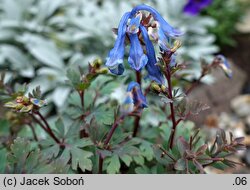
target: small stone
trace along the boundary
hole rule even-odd
[[[239,117],[245,117],[250,116],[250,95],[243,95],[239,96],[235,98],[231,101],[231,107],[234,111]]]

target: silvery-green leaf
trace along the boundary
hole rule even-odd
[[[52,41],[48,41],[48,40],[40,36],[32,34],[26,33],[18,39],[27,46],[26,47],[30,52],[33,56],[43,63],[52,67],[60,68],[64,68],[63,67],[64,64],[58,49],[57,49],[55,45]]]
[[[59,107],[62,107],[63,106],[65,102],[68,97],[69,93],[70,93],[71,89],[67,87],[59,87],[55,89],[53,95],[53,100],[55,104]]]

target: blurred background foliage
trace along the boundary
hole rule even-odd
[[[236,26],[243,19],[245,15],[246,10],[249,8],[250,2],[239,0],[229,0],[225,1],[221,0],[214,0],[211,6],[207,7],[202,14],[205,15],[211,16],[218,23],[216,27],[209,27],[209,32],[215,35],[216,37],[216,43],[220,46],[227,45],[231,46],[235,46],[236,44],[235,40],[231,37],[234,35],[238,33],[239,33]]]

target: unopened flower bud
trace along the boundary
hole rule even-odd
[[[161,89],[164,93],[166,90],[166,86],[162,85],[161,84]]]
[[[103,64],[101,59],[97,58],[99,59],[95,59],[91,65],[92,67],[97,68],[98,68]]]
[[[174,45],[172,49],[171,50],[172,52],[176,52],[179,47],[180,49],[181,45],[181,41],[179,40],[175,40],[174,43]]]
[[[98,70],[97,69],[96,73],[101,74],[107,74],[108,72],[108,68],[102,68]]]
[[[161,88],[158,84],[154,82],[154,83],[151,84],[151,88],[156,91],[159,92],[161,92]]]

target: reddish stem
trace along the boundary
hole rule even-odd
[[[46,127],[47,131],[52,138],[59,144],[62,143],[60,141],[55,135],[49,125],[47,121],[39,111],[36,112],[36,113],[44,123]]]
[[[125,115],[124,115],[120,116],[120,117],[116,119],[109,132],[105,141],[104,142],[105,147],[107,145],[108,145],[112,137],[114,132],[122,120],[124,119]]]
[[[46,133],[50,135],[49,136],[53,139],[59,144],[60,144],[60,141],[52,134],[54,133],[50,133],[48,129],[47,130],[46,126],[43,126],[45,125],[32,114],[31,115],[31,116],[36,123],[40,125],[38,126],[41,126]]]
[[[172,121],[172,130],[169,141],[169,148],[172,149],[173,147],[175,135],[177,124],[175,117],[175,114],[173,102],[170,102],[171,119]],[[173,98],[172,91],[172,87],[171,76],[170,69],[169,65],[166,65],[166,69],[165,74],[168,84],[168,94],[170,99],[172,100]]]
[[[120,117],[116,119],[109,132],[105,141],[104,142],[104,148],[106,148],[106,147],[109,143],[116,129],[119,125],[120,122],[124,119],[125,115],[124,115],[120,116]],[[99,166],[98,173],[101,174],[102,174],[103,168],[103,162],[104,158],[101,156],[101,152],[99,155]]]
[[[136,137],[138,131],[140,127],[140,116],[135,116],[134,125],[133,133],[133,137]],[[136,71],[136,80],[139,85],[140,83],[140,88],[141,86],[141,73],[138,71]]]
[[[79,95],[81,100],[81,104],[83,112],[84,112],[84,91],[79,91]]]
[[[205,76],[203,72],[200,77],[196,80],[186,92],[185,94],[187,95],[190,94],[190,93],[193,89],[197,87],[203,77]]]
[[[138,71],[136,71],[136,78],[137,84],[138,82],[141,86],[141,73]]]
[[[101,174],[102,174],[103,168],[103,159],[101,155],[101,152],[99,155],[99,164],[98,173]]]
[[[140,126],[139,121],[140,123],[140,116],[135,116],[134,124],[133,137],[136,137],[138,130]]]

